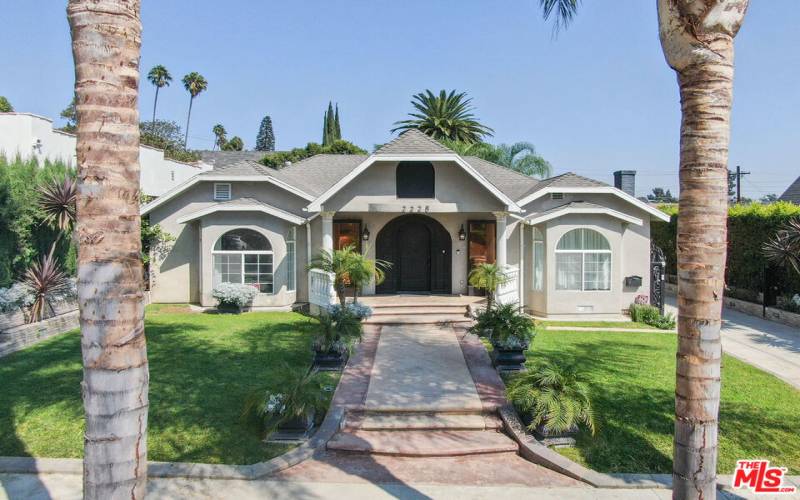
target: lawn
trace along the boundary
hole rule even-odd
[[[653,326],[643,323],[628,321],[554,321],[543,320],[537,321],[537,325],[545,327],[551,326],[564,327],[580,327],[603,328],[628,329],[644,329],[657,330]]]
[[[660,333],[543,331],[537,335],[528,354],[529,362],[544,358],[554,362],[575,363],[591,383],[593,404],[599,432],[593,437],[587,432],[580,433],[576,448],[557,449],[565,456],[591,468],[603,472],[671,473],[674,400],[676,336]],[[777,465],[787,467],[792,475],[800,472],[800,392],[777,378],[729,356],[724,356],[723,361],[718,472],[731,475],[736,459],[765,458]]]
[[[311,362],[310,341],[315,328],[309,319],[294,313],[248,313],[240,315],[225,315],[189,312],[185,306],[154,306],[147,308],[146,329],[150,370],[149,459],[159,461],[247,464],[271,458],[285,451],[288,447],[262,444],[255,426],[243,422],[240,417],[244,400],[256,389],[275,382],[276,376],[288,367],[303,372]],[[0,456],[81,457],[83,444],[83,409],[80,393],[82,373],[79,332],[73,331],[0,359]],[[338,377],[331,375],[331,386],[335,386]]]

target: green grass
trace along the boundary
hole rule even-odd
[[[642,333],[545,331],[537,335],[528,354],[529,363],[543,358],[558,363],[575,363],[591,383],[593,405],[598,426],[598,433],[593,438],[588,432],[580,431],[575,448],[557,449],[560,453],[579,463],[603,472],[671,473],[672,467],[676,337],[672,335]],[[792,474],[800,473],[800,392],[777,378],[727,355],[723,359],[718,472],[731,475],[737,459],[765,458],[777,465],[787,467]]]
[[[541,321],[537,321],[537,324],[546,327],[550,326],[567,327],[580,327],[603,328],[628,329],[646,329],[657,330],[653,326],[643,323],[628,321],[551,321],[543,320]]]
[[[238,315],[190,313],[186,306],[154,305],[147,308],[146,329],[150,367],[149,460],[243,464],[265,460],[286,451],[286,446],[265,445],[260,441],[257,427],[240,419],[244,401],[253,391],[271,383],[277,373],[287,365],[299,371],[306,370],[311,361],[310,343],[314,328],[310,320],[294,313],[249,313]],[[79,333],[74,331],[49,340],[0,360],[0,456],[81,457],[83,444],[83,408],[80,393],[82,371]],[[338,376],[331,375],[331,384],[335,385]]]

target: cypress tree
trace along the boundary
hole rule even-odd
[[[327,146],[330,142],[328,132],[328,115],[327,110],[324,115],[323,123],[322,138],[322,144],[323,146]]]
[[[268,114],[262,120],[256,141],[256,150],[261,151],[275,151],[275,140],[271,118]]]
[[[339,115],[338,106],[338,102],[335,109],[334,127],[335,133],[335,139],[337,140],[341,140],[341,131]]]
[[[329,101],[328,109],[326,115],[326,133],[330,144],[337,138],[336,135],[334,118],[335,118],[333,109],[332,102]]]

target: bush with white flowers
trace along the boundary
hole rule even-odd
[[[28,288],[21,283],[17,283],[7,288],[0,288],[0,312],[5,313],[11,313],[16,312],[20,309],[26,309],[34,303],[35,297]]]
[[[351,315],[360,320],[367,319],[372,316],[373,312],[372,308],[367,305],[359,303],[348,303],[344,310]],[[328,314],[334,318],[339,320],[343,310],[339,303],[329,305],[326,309]]]
[[[271,415],[275,416],[282,415],[286,409],[286,395],[279,393],[273,393],[267,392],[263,412],[266,415]]]
[[[212,290],[212,297],[216,299],[221,306],[231,306],[241,308],[251,304],[257,293],[257,289],[250,285],[245,284],[221,283]]]

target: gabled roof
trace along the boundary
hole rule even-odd
[[[517,199],[524,205],[523,200],[538,191],[548,187],[553,188],[561,187],[568,188],[601,187],[605,187],[609,186],[608,184],[578,175],[572,172],[568,172],[563,174],[539,181]]]
[[[237,199],[218,203],[208,207],[176,219],[178,223],[186,223],[197,219],[212,213],[227,211],[234,212],[258,212],[265,213],[298,225],[305,223],[306,219],[255,199],[251,198],[241,198]]]
[[[215,170],[222,169],[231,164],[238,163],[244,161],[250,161],[257,162],[270,152],[260,151],[214,151],[204,150],[199,152],[201,157],[201,161],[212,166]]]
[[[362,155],[322,154],[310,157],[278,170],[261,165],[270,175],[287,183],[296,186],[317,197],[369,157]]]
[[[449,154],[456,154],[452,150],[417,129],[409,129],[401,134],[396,138],[375,151],[374,155],[413,155],[417,154],[424,155]]]
[[[779,198],[782,201],[787,201],[792,202],[796,204],[800,204],[800,177],[798,177],[787,189]]]
[[[537,214],[533,214],[525,218],[526,222],[533,225],[548,221],[568,214],[603,214],[631,223],[641,226],[644,222],[640,219],[623,213],[598,204],[580,201],[576,201],[561,205]]]
[[[461,157],[480,173],[486,179],[501,191],[514,200],[518,199],[542,181],[502,166],[482,159],[474,156]]]

